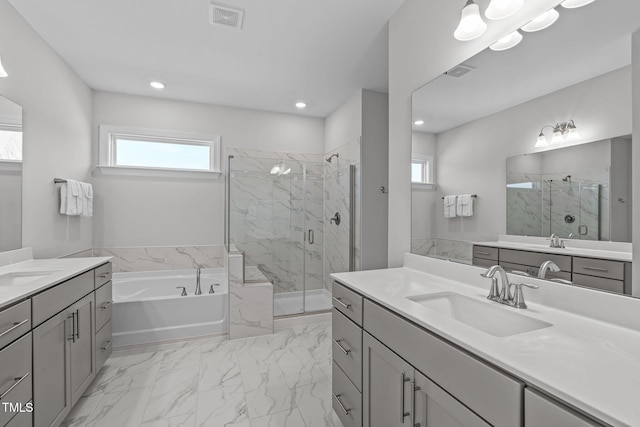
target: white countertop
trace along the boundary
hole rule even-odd
[[[487,304],[498,304],[486,300],[490,282],[478,275],[485,269],[407,254],[403,268],[332,274],[333,278],[393,311],[525,381],[546,391],[557,398],[614,426],[640,426],[640,407],[638,399],[640,389],[640,300],[633,298],[528,278],[526,281],[541,286],[537,291],[525,289],[525,296],[529,309],[523,310],[497,305],[505,310],[516,311],[520,314],[552,323],[552,327],[505,337],[495,337],[431,310],[405,297],[453,290]],[[524,281],[523,277],[511,276],[512,280]]]
[[[45,276],[21,285],[4,285],[0,286],[0,309],[13,303],[40,292],[46,289],[94,268],[111,260],[112,257],[89,257],[85,258],[59,258],[55,259],[27,260],[20,262],[10,264],[0,267],[0,277],[5,274],[10,273],[51,272]]]

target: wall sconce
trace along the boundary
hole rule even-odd
[[[542,127],[538,136],[535,146],[537,148],[548,147],[550,144],[544,134],[544,129],[549,128],[553,128],[553,133],[551,141],[551,145],[567,142],[571,142],[579,140],[581,137],[573,120],[568,120],[567,122],[557,123],[554,125],[547,125]]]
[[[8,74],[4,68],[1,61],[1,57],[0,59],[0,78],[3,78],[8,76]]]

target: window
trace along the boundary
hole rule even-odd
[[[22,162],[22,129],[21,122],[12,117],[8,117],[0,116],[0,161],[11,162]]]
[[[420,156],[412,159],[411,168],[411,179],[412,183],[417,184],[434,184],[433,177],[433,156]]]
[[[100,149],[99,168],[104,173],[111,174],[116,173],[120,174],[166,176],[186,176],[210,178],[212,173],[217,176],[220,172],[220,137],[215,135],[207,135],[189,134],[143,129],[122,128],[102,125],[100,129]]]

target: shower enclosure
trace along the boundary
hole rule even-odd
[[[341,219],[339,226],[335,220],[326,225],[327,218],[325,200],[333,195],[334,182],[329,184],[325,192],[325,172],[326,162],[279,158],[229,156],[227,177],[228,241],[245,254],[245,278],[249,271],[258,271],[273,283],[274,295],[274,315],[279,316],[328,310],[331,306],[331,296],[326,277],[327,272],[347,271],[348,267],[337,266],[328,268],[336,257],[333,252],[328,261],[325,256],[325,230],[330,233],[333,243],[335,235],[349,234],[349,204],[335,205],[335,211]],[[331,251],[349,249],[335,248],[331,244]]]

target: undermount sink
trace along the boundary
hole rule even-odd
[[[61,270],[49,270],[47,271],[33,271],[13,272],[2,274],[0,276],[0,287],[9,286],[19,286],[27,284],[39,279],[43,278]]]
[[[490,302],[481,301],[453,292],[442,292],[434,294],[407,297],[409,300],[490,335],[498,337],[506,337],[549,327],[554,325],[547,322],[519,314],[507,307]]]

